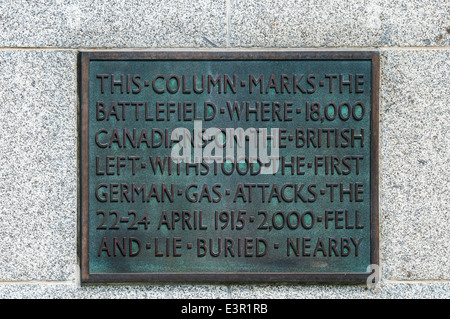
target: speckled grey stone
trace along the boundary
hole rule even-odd
[[[0,294],[4,295],[89,298],[104,297],[126,297],[209,296],[221,296],[232,293],[234,297],[254,296],[339,297],[410,297],[448,296],[448,284],[433,280],[449,279],[448,268],[450,252],[449,200],[449,117],[448,113],[449,89],[450,50],[444,49],[425,50],[383,49],[381,53],[380,126],[380,244],[383,280],[409,280],[409,283],[383,283],[378,294],[359,286],[298,286],[294,285],[238,286],[149,286],[138,288],[131,286],[78,287],[73,284],[77,279],[76,265],[77,193],[76,145],[77,141],[76,52],[71,50],[0,50],[0,66],[2,73],[0,80],[0,140],[1,144],[0,163],[0,244],[2,251],[0,262],[0,281],[69,281],[65,284],[0,284]],[[412,280],[427,280],[431,282],[416,282]]]
[[[242,299],[401,299],[450,299],[450,282],[384,282],[378,288],[368,289],[364,286],[314,285],[234,285],[230,286],[198,285],[162,285],[150,286],[146,285],[124,286],[98,286],[78,287],[74,284],[60,283],[0,284],[0,299],[134,299],[221,299],[225,298]]]
[[[1,249],[0,266],[0,280],[74,280],[76,259],[77,199],[77,126],[76,55],[75,51],[31,50],[0,50],[0,190],[0,245]]]
[[[324,1],[314,0],[310,1],[292,0],[267,0],[249,1],[231,0],[229,19],[230,23],[230,46],[245,47],[352,47],[369,46],[373,47],[384,46],[445,46],[450,44],[449,28],[450,24],[450,2],[438,0],[338,0]]]
[[[450,176],[450,117],[449,113],[450,97],[450,50],[441,50],[383,50],[381,62],[380,119],[380,194],[381,254],[384,278],[391,279],[450,279]]]
[[[0,298],[322,298],[450,298],[450,117],[449,112],[450,98],[450,2],[438,0],[349,0],[311,1],[279,0],[239,1],[234,0],[162,1],[15,0],[0,1]],[[77,78],[76,53],[78,48],[206,48],[212,47],[307,48],[356,48],[381,47],[380,110],[380,258],[382,269],[382,281],[378,289],[370,290],[363,285],[178,285],[112,285],[78,286],[79,272],[77,265]]]
[[[35,283],[27,284],[21,283],[19,284],[0,284],[0,298],[3,299],[219,299],[230,298],[229,288],[225,286],[203,285],[155,285],[151,286],[147,285],[121,286],[110,285],[78,287],[74,284],[66,283]]]
[[[414,299],[446,299],[450,298],[450,282],[385,282],[380,284],[378,288],[369,289],[365,286],[326,285],[262,285],[240,286],[231,286],[231,297],[238,299]]]
[[[117,0],[106,1],[100,0],[58,0],[54,1],[42,0],[29,1],[23,0],[0,1],[0,46],[5,47],[131,47],[204,47],[224,46],[226,41],[225,0],[221,1],[210,0],[194,1],[182,0],[152,1],[131,0],[127,1]]]

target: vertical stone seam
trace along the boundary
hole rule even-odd
[[[77,191],[76,220],[76,263],[74,266],[74,270],[75,284],[77,288],[81,288],[81,238],[80,234],[81,216],[81,200],[80,196],[81,192],[80,179],[80,172],[81,154],[80,150],[81,114],[81,107],[80,98],[81,94],[80,87],[80,50],[76,50],[75,53],[75,86],[76,94],[74,103],[75,107],[76,123],[75,122],[76,128],[76,161],[77,183],[76,187]]]
[[[226,19],[226,47],[230,48],[230,20],[231,4],[231,0],[225,0],[226,6],[225,5],[226,11],[225,17]]]

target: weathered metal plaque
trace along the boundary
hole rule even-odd
[[[215,282],[346,282],[367,280],[372,264],[378,264],[378,54],[374,52],[247,52],[84,52],[80,54],[81,127],[80,132],[80,247],[83,282],[152,282],[156,281]]]

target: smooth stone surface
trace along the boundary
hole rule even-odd
[[[0,47],[62,47],[66,48],[83,47],[134,47],[157,47],[161,48],[178,47],[206,47],[225,46],[226,36],[225,1],[202,0],[198,1],[177,0],[153,1],[129,0],[131,1],[113,0],[107,2],[99,0],[58,0],[54,1],[38,0],[34,1],[18,0],[0,2],[0,20],[2,24],[0,31]]]
[[[0,118],[0,245],[1,249],[0,268],[0,280],[6,281],[27,280],[74,280],[76,262],[77,232],[77,100],[76,51],[10,50],[0,50],[0,103],[1,107]]]
[[[450,259],[450,181],[449,177],[450,165],[449,103],[450,91],[450,50],[383,50],[381,57],[380,124],[380,193],[381,257],[383,268],[383,277],[387,279],[427,280],[432,279],[450,279],[449,267]]]
[[[438,0],[429,0],[425,1],[417,0],[408,1],[402,0],[335,0],[329,1],[271,0],[249,1],[231,0],[230,15],[230,44],[234,47],[349,47],[410,46],[448,46],[450,42],[450,22],[449,18],[450,2]]]

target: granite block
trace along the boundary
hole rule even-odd
[[[131,286],[119,285],[88,286],[82,287],[69,283],[18,283],[16,284],[0,284],[0,298],[3,299],[220,299],[229,298],[229,289],[225,286],[203,285],[138,285]]]
[[[383,282],[379,287],[372,289],[362,286],[316,285],[234,285],[228,286],[218,285],[170,285],[100,286],[76,287],[76,285],[67,283],[32,283],[0,284],[0,299],[7,299],[186,299],[250,299],[254,300],[265,299],[450,299],[450,282],[435,282]]]
[[[0,19],[2,26],[0,30],[0,47],[55,47],[74,48],[87,47],[116,48],[125,47],[129,48],[150,47],[212,47],[225,45],[226,35],[225,1],[204,0],[200,1],[172,0],[165,1],[115,0],[106,2],[99,0],[58,0],[54,1],[44,0],[28,1],[24,0],[0,1]]]
[[[446,299],[450,298],[450,282],[383,282],[377,288],[369,289],[364,285],[349,286],[341,285],[261,285],[239,286],[231,286],[231,297],[237,299]]]
[[[450,261],[450,180],[450,130],[449,101],[450,93],[450,50],[425,50],[383,50],[381,56],[380,123],[380,192],[381,258],[384,278],[389,279],[415,280],[450,279],[449,267]]]
[[[36,50],[0,50],[0,190],[0,245],[1,249],[0,268],[0,280],[8,281],[23,280],[74,280],[77,239],[77,106],[76,51]]]
[[[448,46],[450,42],[450,5],[449,1],[433,0],[424,1],[418,0],[337,0],[322,1],[316,0],[305,1],[297,0],[272,0],[248,1],[230,0],[230,44],[234,47],[297,47],[301,48],[310,47],[369,47],[392,46]]]
[[[0,66],[2,73],[0,80],[0,123],[1,152],[0,157],[0,244],[3,249],[0,265],[0,280],[75,280],[77,228],[77,137],[76,52],[69,50],[0,50]],[[383,278],[393,280],[436,280],[449,279],[448,266],[450,253],[449,202],[449,118],[448,111],[450,50],[423,50],[381,50],[380,130],[380,243]]]

